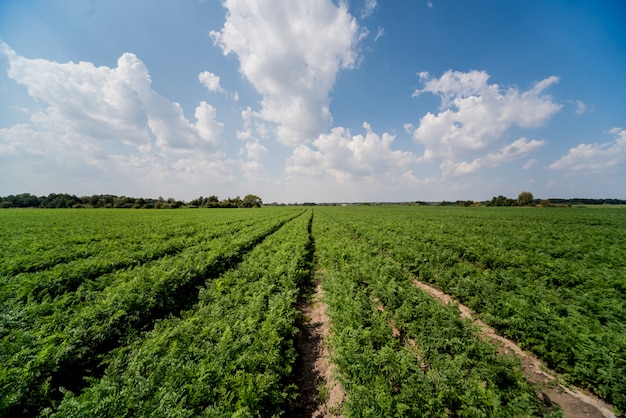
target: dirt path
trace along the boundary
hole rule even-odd
[[[478,319],[474,319],[469,308],[455,300],[450,296],[435,288],[417,280],[413,279],[415,285],[443,303],[458,305],[461,313],[461,317],[471,319],[473,323],[481,328],[483,337],[500,344],[502,352],[511,353],[520,358],[523,370],[528,380],[539,385],[542,396],[547,397],[550,401],[559,405],[563,411],[565,417],[578,418],[614,418],[617,416],[612,411],[612,407],[593,395],[585,393],[581,390],[572,386],[569,388],[560,383],[560,379],[557,373],[549,370],[542,361],[532,354],[524,351],[511,340],[498,335],[495,330]]]
[[[345,398],[343,389],[334,377],[334,365],[330,362],[328,348],[326,341],[330,331],[330,321],[326,313],[326,306],[323,302],[323,293],[320,282],[322,273],[318,271],[313,284],[315,291],[300,308],[302,320],[301,331],[297,343],[299,358],[295,369],[296,381],[300,390],[299,398],[292,406],[286,416],[310,417],[319,418],[340,416],[341,406]]]

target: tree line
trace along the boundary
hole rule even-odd
[[[517,199],[513,199],[502,196],[494,197],[489,201],[483,203],[487,206],[537,206],[537,205],[545,207],[556,206],[587,205],[622,205],[626,204],[626,200],[618,199],[602,199],[580,198],[565,199],[563,198],[537,199],[533,197],[532,193],[528,192],[521,192]]]
[[[599,199],[577,198],[567,199],[561,198],[539,199],[533,199],[533,203],[526,205],[520,205],[517,200],[500,195],[489,200],[485,201],[461,200],[453,201],[431,202],[416,201],[410,203],[414,205],[429,206],[437,205],[442,206],[527,206],[560,207],[578,205],[626,205],[626,200],[620,199]]]
[[[140,198],[103,194],[79,197],[75,195],[52,193],[46,196],[38,196],[26,193],[0,197],[0,208],[120,208],[153,209],[194,208],[247,208],[260,207],[264,205],[261,198],[250,193],[243,198],[238,197],[233,198],[219,199],[215,194],[205,197],[201,196],[188,202],[171,198]],[[389,202],[385,204],[392,204],[456,206],[553,206],[584,205],[626,205],[626,200],[620,199],[601,199],[579,198],[565,199],[561,198],[537,199],[529,192],[524,191],[515,199],[500,195],[486,201],[463,200],[435,202],[415,201],[402,203],[398,202]],[[312,206],[319,204],[308,202],[299,205]],[[338,205],[341,203],[327,203],[322,205]],[[372,203],[358,203],[362,205],[369,205]],[[279,205],[273,202],[270,206]]]
[[[46,196],[38,196],[27,193],[0,197],[0,208],[123,208],[148,209],[201,208],[246,208],[261,207],[263,203],[261,198],[252,194],[246,195],[243,199],[238,196],[234,198],[229,197],[221,200],[216,196],[202,197],[187,202],[171,198],[165,199],[161,197],[156,199],[150,198],[139,198],[104,194],[79,197],[75,195],[52,193]]]

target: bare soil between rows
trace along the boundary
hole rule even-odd
[[[341,386],[334,376],[335,367],[330,360],[330,353],[326,342],[330,331],[330,320],[326,314],[326,306],[323,301],[323,292],[320,281],[322,273],[317,271],[313,282],[314,292],[300,307],[301,322],[300,333],[297,342],[297,348],[299,355],[295,370],[296,382],[300,390],[298,398],[291,406],[287,416],[309,417],[314,418],[339,417],[341,413],[341,407],[345,398],[345,394]]]
[[[563,411],[565,417],[578,418],[616,418],[611,406],[595,396],[573,386],[567,387],[560,383],[562,379],[556,372],[549,370],[545,364],[534,355],[523,350],[513,341],[497,334],[495,330],[480,320],[473,317],[469,308],[438,289],[417,280],[413,279],[413,284],[444,304],[452,304],[458,306],[462,317],[472,320],[474,325],[480,326],[483,337],[500,345],[500,352],[513,354],[520,359],[523,372],[529,381],[539,386],[538,396],[548,398],[550,402],[557,404]]]
[[[299,388],[299,396],[292,404],[287,412],[287,416],[309,417],[315,418],[340,417],[343,403],[346,395],[336,377],[335,365],[330,361],[330,354],[327,342],[330,331],[330,320],[327,315],[321,286],[324,276],[323,270],[317,269],[309,289],[310,294],[302,300],[299,307],[301,319],[300,324],[300,334],[296,342],[299,357],[294,370],[295,382]],[[519,358],[523,372],[527,379],[537,387],[537,395],[546,402],[558,405],[566,418],[616,418],[612,406],[590,393],[571,385],[565,386],[561,376],[547,367],[543,362],[534,355],[521,349],[515,342],[497,334],[493,328],[473,316],[470,309],[442,291],[418,280],[411,273],[406,273],[412,278],[413,284],[442,303],[458,306],[462,318],[471,320],[473,324],[480,328],[482,337],[498,345],[501,353],[512,354]],[[381,304],[377,309],[385,311]],[[398,335],[400,331],[394,330]]]

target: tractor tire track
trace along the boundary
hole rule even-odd
[[[479,319],[473,317],[470,308],[442,291],[417,279],[416,276],[385,250],[377,247],[374,243],[368,240],[372,246],[376,247],[382,255],[390,260],[403,271],[405,277],[410,278],[413,284],[443,304],[451,304],[459,308],[461,318],[468,319],[481,330],[481,337],[491,342],[499,345],[502,353],[512,354],[519,358],[523,372],[526,378],[540,389],[538,396],[547,402],[557,404],[563,411],[565,418],[617,418],[612,406],[596,396],[573,385],[560,383],[565,381],[561,375],[548,368],[546,364],[533,354],[523,350],[514,341],[500,335],[491,327]],[[363,238],[359,231],[352,228],[353,239],[359,239]]]
[[[298,306],[299,314],[299,326],[300,332],[296,341],[296,345],[299,356],[294,369],[294,380],[299,389],[298,398],[288,407],[287,416],[309,417],[314,418],[339,417],[345,396],[343,389],[335,377],[335,365],[331,362],[329,347],[327,342],[330,332],[330,319],[326,312],[327,306],[324,302],[324,295],[321,284],[325,276],[324,270],[319,266],[315,254],[315,242],[312,231],[313,214],[308,229],[310,242],[311,268],[310,281],[304,285]]]
[[[414,285],[442,303],[458,306],[461,318],[471,320],[473,324],[480,328],[482,337],[500,345],[500,352],[515,355],[520,359],[523,371],[528,380],[540,387],[540,395],[547,398],[552,402],[560,406],[564,413],[564,417],[579,418],[587,417],[610,418],[616,417],[610,405],[593,395],[586,393],[572,385],[567,387],[561,383],[562,379],[557,372],[549,370],[547,366],[533,354],[523,350],[513,341],[497,334],[495,330],[479,319],[474,318],[469,307],[462,304],[449,295],[436,288],[417,280],[409,273],[405,271],[412,279]]]

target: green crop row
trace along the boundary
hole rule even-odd
[[[72,293],[66,293],[54,300],[23,304],[20,300],[12,299],[10,304],[5,304],[0,322],[0,359],[3,366],[0,372],[0,411],[7,413],[23,410],[33,410],[49,403],[60,396],[60,386],[75,390],[82,386],[82,376],[96,374],[101,367],[100,363],[110,350],[132,340],[140,332],[151,327],[155,320],[188,308],[197,300],[197,287],[203,285],[207,279],[216,277],[239,262],[244,254],[298,213],[294,212],[283,212],[265,220],[256,222],[249,226],[239,225],[236,232],[224,227],[222,235],[203,240],[173,256],[166,256],[156,261],[100,277],[98,281],[85,283]]]
[[[47,299],[54,299],[66,293],[75,291],[81,284],[117,270],[134,267],[158,259],[167,255],[174,255],[199,243],[221,236],[235,234],[242,228],[250,226],[264,219],[256,217],[252,218],[215,220],[207,221],[175,231],[163,228],[162,230],[151,228],[142,234],[136,229],[130,232],[133,236],[133,246],[121,240],[110,239],[107,245],[97,245],[96,253],[86,258],[79,258],[66,263],[59,263],[48,269],[29,273],[20,273],[7,281],[0,295],[0,300],[9,297],[22,299],[25,303],[34,302],[41,302]]]
[[[488,324],[545,360],[549,366],[562,373],[568,381],[588,388],[621,410],[626,410],[626,269],[626,215],[623,211],[570,209],[542,210],[538,209],[448,208],[388,208],[389,210],[355,210],[332,213],[337,221],[349,226],[351,231],[392,256],[423,281],[433,284],[470,307]]]
[[[197,211],[130,211],[112,211],[103,209],[94,211],[74,210],[63,211],[53,210],[35,210],[5,211],[0,214],[0,252],[3,256],[0,260],[0,278],[18,274],[45,270],[57,265],[101,254],[108,254],[116,251],[135,252],[141,253],[143,249],[156,241],[168,241],[173,238],[188,236],[193,234],[203,227],[213,228],[220,225],[268,216],[261,212],[255,214],[218,210],[210,214]]]
[[[64,263],[117,249],[135,249],[143,245],[152,233],[165,232],[163,238],[170,238],[172,233],[185,233],[187,229],[180,224],[178,228],[168,229],[169,224],[179,222],[172,222],[167,218],[163,218],[163,222],[157,229],[154,220],[140,214],[122,213],[116,217],[104,210],[91,213],[83,211],[71,211],[64,215],[61,211],[48,210],[46,211],[10,211],[0,215],[4,225],[0,228],[0,237],[2,244],[2,253],[6,255],[0,262],[0,277],[9,277],[20,273],[37,272]]]
[[[181,317],[160,321],[154,330],[115,352],[103,378],[94,382],[79,397],[67,392],[54,416],[100,417],[105,416],[165,416],[169,417],[226,416],[279,416],[297,391],[289,379],[296,356],[293,340],[297,332],[295,303],[301,289],[311,273],[312,248],[308,228],[312,218],[309,212],[285,225],[254,248],[238,267],[209,282],[201,292],[198,305]]]
[[[349,216],[331,216],[331,210],[316,210],[314,229],[315,241],[325,279],[322,283],[332,324],[331,349],[347,397],[342,410],[344,416],[427,416],[432,417],[463,416],[532,416],[559,415],[561,411],[548,409],[535,395],[533,388],[524,378],[517,360],[497,353],[496,347],[480,339],[478,330],[468,322],[460,319],[458,308],[443,306],[418,289],[394,262],[381,254],[380,249],[352,235],[352,231],[344,226]]]
[[[343,416],[540,416],[561,414],[537,399],[534,388],[523,378],[517,360],[499,354],[454,307],[442,306],[412,284],[414,277],[440,288],[472,308],[484,321],[538,355],[572,382],[588,387],[623,411],[626,405],[626,212],[618,210],[495,208],[370,207],[317,208],[311,209],[273,208],[245,211],[147,211],[13,210],[0,213],[0,416],[284,416],[297,393],[293,372],[297,313],[295,303],[311,273],[314,249],[332,324],[330,343],[339,378],[347,394]]]

